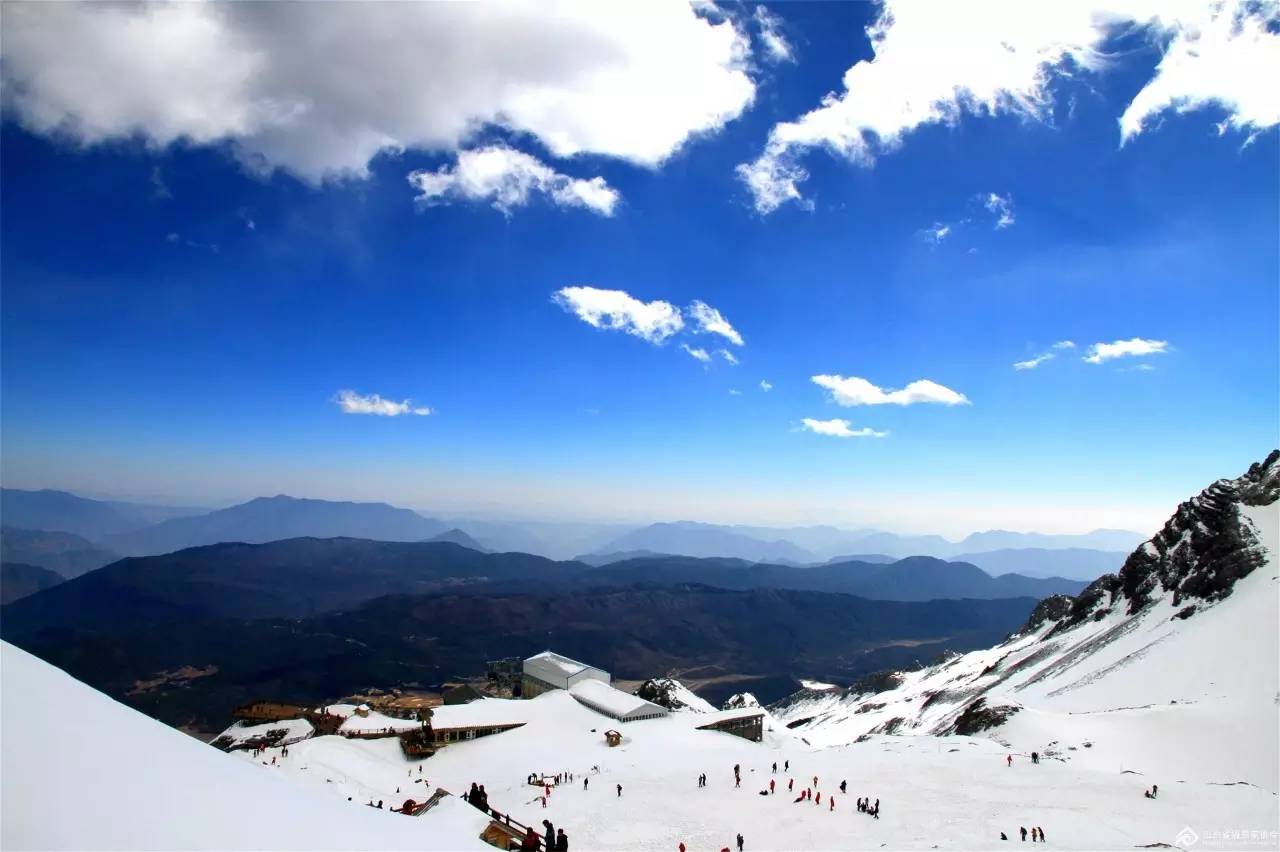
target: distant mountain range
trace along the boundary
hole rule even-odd
[[[1077,594],[1087,585],[1084,581],[1055,578],[1032,578],[1010,573],[995,578],[972,564],[942,561],[931,557],[912,557],[888,563],[849,562],[803,568],[729,559],[668,556],[641,558],[612,563],[598,568],[591,578],[608,584],[647,582],[663,584],[696,583],[730,589],[781,588],[839,593],[880,600],[921,601],[939,599],[988,599],[1022,597],[1041,598],[1057,594]]]
[[[6,561],[0,563],[0,605],[8,604],[64,582],[64,578],[53,571],[37,566]]]
[[[172,552],[190,547],[227,542],[259,543],[301,537],[356,537],[384,541],[419,541],[433,537],[450,529],[443,522],[426,518],[415,512],[381,503],[357,503],[302,499],[280,495],[255,499],[246,503],[201,515],[172,519],[144,529],[105,537],[104,542],[114,550],[129,555],[144,555]]]
[[[466,532],[458,528],[453,528],[436,535],[426,540],[434,543],[447,542],[482,553],[489,553],[493,552],[478,542]]]
[[[630,532],[596,549],[589,556],[637,550],[697,557],[719,556],[739,558],[755,561],[808,564],[851,559],[845,554],[867,554],[895,558],[924,555],[948,559],[1000,550],[1021,549],[1057,550],[1072,549],[1127,553],[1144,538],[1137,532],[1103,529],[1079,535],[1054,535],[995,530],[971,534],[957,543],[936,535],[906,536],[873,530],[843,531],[828,527],[805,527],[792,529],[727,526],[682,521],[652,524]]]
[[[109,553],[140,556],[173,552],[191,547],[227,542],[261,543],[297,537],[348,537],[387,541],[448,540],[482,551],[521,552],[561,559],[576,553],[581,561],[596,565],[617,561],[629,554],[735,558],[773,564],[812,565],[835,561],[888,562],[908,556],[924,555],[975,564],[992,574],[1017,573],[1032,577],[1087,579],[1117,567],[1117,554],[1126,552],[1142,538],[1136,533],[1105,529],[1078,536],[992,531],[976,533],[956,543],[938,536],[905,536],[865,529],[847,530],[826,526],[784,528],[704,524],[685,521],[653,524],[636,529],[613,525],[473,520],[447,521],[383,503],[340,502],[279,496],[258,498],[239,505],[212,511],[93,500],[62,492],[3,489],[3,515],[6,526],[33,531],[70,533],[86,540],[84,544],[62,546],[63,551],[95,549],[101,552],[81,556],[76,564],[52,565],[52,556],[37,557],[16,549],[13,560],[76,573],[92,563],[104,564]]]
[[[0,561],[20,563],[37,566],[53,571],[65,579],[73,578],[113,562],[120,558],[116,553],[96,545],[81,536],[65,532],[20,529],[6,525],[0,528]]]
[[[113,501],[101,501],[77,496],[63,491],[47,490],[32,491],[4,488],[0,490],[0,517],[6,526],[35,530],[69,532],[97,542],[107,536],[138,530],[173,517],[198,513],[206,510],[156,506]]]

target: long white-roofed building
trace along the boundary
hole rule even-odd
[[[591,680],[607,685],[611,683],[611,676],[609,672],[569,658],[548,650],[524,660],[522,675],[522,697],[531,698],[553,689],[569,690],[575,683]]]
[[[669,714],[668,709],[626,692],[616,689],[612,685],[595,680],[587,679],[573,684],[569,689],[569,693],[581,704],[597,712],[621,722],[625,722],[664,717]]]

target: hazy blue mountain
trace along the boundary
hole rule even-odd
[[[898,558],[921,555],[943,558],[955,552],[956,544],[940,536],[934,535],[905,536],[887,532],[876,532],[858,539],[855,543],[857,550],[862,552],[882,554]]]
[[[1037,548],[1042,549],[1062,549],[1075,548],[1108,551],[1121,551],[1126,554],[1148,538],[1139,532],[1111,529],[1099,529],[1085,534],[1052,534],[1015,532],[1000,530],[993,530],[971,534],[956,545],[955,553],[986,552],[997,550]]]
[[[722,526],[682,521],[671,523],[655,523],[627,533],[593,552],[601,554],[640,550],[697,557],[716,557],[737,558],[755,562],[781,560],[802,564],[817,561],[814,554],[787,540],[763,541]]]
[[[461,529],[455,527],[427,539],[428,542],[448,542],[483,553],[494,552],[483,545],[470,535]]]
[[[67,532],[97,541],[111,535],[137,530],[154,523],[154,507],[120,502],[111,502],[88,499],[67,492],[51,490],[32,491],[6,488],[0,490],[0,517],[5,524],[24,529]]]
[[[1041,598],[1056,594],[1077,594],[1087,585],[1084,581],[1055,578],[1033,578],[1010,574],[994,578],[973,564],[945,561],[929,557],[912,557],[887,564],[848,562],[798,568],[729,558],[704,558],[669,556],[634,559],[602,566],[591,575],[593,581],[612,584],[638,582],[662,584],[697,583],[727,589],[777,588],[849,594],[871,599],[903,601],[924,601],[938,599],[990,599],[1020,597]]]
[[[856,552],[855,543],[878,531],[873,529],[865,528],[850,530],[827,525],[820,525],[793,527],[773,527],[742,525],[732,525],[723,529],[763,541],[784,540],[814,554],[817,559],[824,561],[838,554]]]
[[[172,519],[138,531],[107,537],[103,541],[114,550],[127,555],[151,555],[222,542],[258,543],[300,537],[347,537],[391,541],[422,541],[449,529],[439,520],[426,518],[410,510],[379,503],[360,503],[302,499],[281,495],[254,499],[246,503],[201,515]]]
[[[1019,548],[957,555],[953,560],[972,563],[994,576],[1006,573],[1015,573],[1030,577],[1060,577],[1090,581],[1104,574],[1117,572],[1124,563],[1129,553],[1077,548],[1054,549],[1038,548]]]
[[[827,564],[832,564],[840,562],[863,562],[875,564],[887,564],[897,561],[901,557],[896,557],[883,554],[852,554],[848,555],[841,555],[835,556],[827,560]]]
[[[637,550],[599,554],[586,554],[575,557],[575,561],[596,567],[600,567],[611,564],[635,559],[658,558],[672,555],[645,550]]]
[[[65,582],[65,578],[54,572],[38,566],[5,561],[0,563],[0,605],[8,604]]]
[[[53,571],[68,580],[118,560],[120,555],[95,545],[81,536],[66,532],[22,529],[5,525],[0,528],[0,561],[34,565]]]

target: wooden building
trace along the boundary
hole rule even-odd
[[[724,711],[714,714],[711,720],[697,726],[697,730],[713,730],[731,734],[755,742],[761,742],[763,738],[763,725],[764,713],[757,709],[745,709]]]
[[[309,710],[301,706],[266,700],[257,700],[235,708],[231,714],[238,719],[255,722],[274,722],[288,719],[303,718]]]

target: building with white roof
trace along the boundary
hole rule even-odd
[[[626,722],[663,717],[670,713],[666,708],[615,688],[607,683],[591,679],[585,679],[574,683],[569,688],[570,695],[583,705],[597,712],[621,722]]]
[[[589,680],[595,681],[608,685],[611,681],[610,673],[548,650],[524,660],[522,676],[522,697],[531,698],[553,689],[569,690],[574,684]]]

